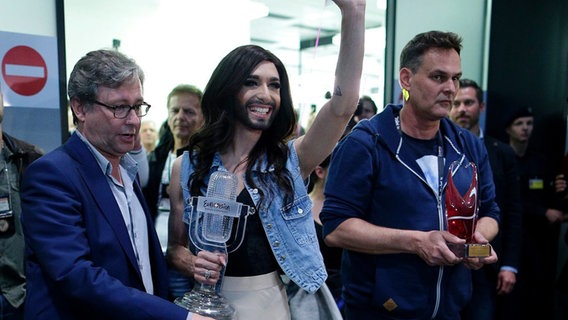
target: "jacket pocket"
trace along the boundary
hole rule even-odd
[[[280,209],[282,217],[286,220],[291,220],[301,218],[308,214],[311,210],[312,203],[308,195],[306,195],[299,198],[293,200],[295,202],[286,204]]]
[[[298,244],[303,245],[316,242],[317,244],[317,239],[315,235],[315,229],[311,211],[312,203],[308,195],[306,195],[296,199],[295,199],[293,203],[286,204],[279,210],[286,226],[289,230],[291,234]]]

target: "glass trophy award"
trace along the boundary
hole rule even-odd
[[[451,164],[448,175],[447,186],[445,195],[446,215],[447,230],[452,234],[462,239],[466,240],[466,244],[448,244],[451,250],[459,257],[469,258],[476,257],[486,257],[491,255],[491,246],[488,244],[480,244],[474,243],[473,236],[476,226],[478,215],[478,178],[476,166],[472,161],[457,171],[469,170],[471,172],[465,172],[472,176],[472,180],[468,189],[462,197],[454,182],[452,173],[454,168],[458,163],[457,161]]]
[[[235,174],[224,171],[216,171],[210,177],[206,196],[193,197],[189,199],[190,203],[188,207],[191,212],[189,218],[189,234],[190,240],[197,250],[205,250],[225,255],[228,259],[228,253],[237,250],[241,243],[245,232],[247,216],[253,213],[253,209],[236,201],[237,193],[238,179]],[[194,313],[220,320],[227,320],[236,319],[236,311],[226,298],[219,293],[225,268],[222,269],[216,285],[203,284],[196,281],[193,289],[174,301],[178,305]]]

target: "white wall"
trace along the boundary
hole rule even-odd
[[[399,69],[398,58],[403,48],[409,40],[419,33],[434,30],[457,33],[463,38],[461,55],[463,76],[479,82],[482,78],[483,70],[485,23],[485,1],[459,0],[398,0],[396,18],[396,63],[395,70]]]
[[[112,39],[121,39],[120,51],[134,58],[146,72],[145,99],[153,106],[148,116],[160,124],[167,116],[165,99],[170,90],[179,83],[190,83],[204,89],[211,73],[223,56],[237,46],[250,43],[250,18],[246,14],[254,12],[253,8],[247,8],[247,0],[101,0],[97,1],[65,0],[67,71],[68,75],[75,62],[88,51],[112,46]],[[324,93],[333,89],[334,73],[337,55],[322,57],[323,46],[316,55],[311,51],[302,55],[303,72],[298,71],[300,53],[278,48],[269,48],[287,65],[295,107],[300,109],[302,124],[306,125],[311,104],[316,104],[319,109],[325,102]],[[369,94],[371,89],[379,88],[379,93],[373,97],[379,102],[383,99],[384,68],[381,61],[366,59],[361,93]],[[384,48],[384,41],[372,37],[365,46],[370,50],[377,46]],[[339,10],[333,6],[324,7],[322,3],[322,13]],[[378,38],[379,34],[370,31],[371,36]]]
[[[10,0],[0,0],[0,9],[1,13],[0,26],[1,31],[22,33],[49,36],[56,36],[56,28],[55,1],[35,0],[20,0],[16,1]]]
[[[419,33],[434,30],[457,33],[463,38],[461,56],[463,77],[475,80],[485,91],[486,87],[484,78],[486,66],[486,59],[485,55],[486,49],[486,6],[490,6],[490,2],[477,0],[397,0],[396,7],[395,56],[394,87],[396,92],[400,92],[398,81],[399,55],[406,43]],[[399,97],[395,92],[394,98]]]
[[[209,0],[205,1],[191,0],[125,0],[121,1],[109,0],[86,1],[80,0],[65,0],[67,71],[68,76],[75,62],[89,51],[104,48],[111,48],[113,39],[121,39],[120,51],[135,59],[145,72],[146,76],[144,99],[153,106],[147,117],[151,118],[159,124],[167,118],[166,99],[167,95],[176,84],[185,83],[196,85],[203,90],[212,72],[222,57],[235,47],[249,42],[249,20],[246,14],[237,14],[241,0]],[[204,16],[203,12],[213,13]]]

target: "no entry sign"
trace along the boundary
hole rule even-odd
[[[0,31],[0,88],[4,97],[4,107],[16,107],[50,109],[61,109],[58,59],[57,38],[52,37]]]
[[[2,60],[2,75],[7,85],[15,92],[24,96],[31,96],[40,92],[44,87],[47,81],[48,71],[45,60],[36,50],[28,46],[21,45],[14,47],[7,51]]]

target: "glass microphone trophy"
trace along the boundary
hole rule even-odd
[[[464,168],[457,171],[466,170],[471,170],[472,180],[469,187],[464,196],[461,195],[454,183],[452,174],[454,167],[459,162],[455,161],[450,166],[448,176],[447,187],[445,196],[446,214],[447,230],[452,234],[462,239],[466,240],[466,244],[448,244],[451,250],[459,257],[471,258],[472,257],[486,257],[491,255],[491,246],[488,244],[482,244],[474,243],[473,236],[476,226],[478,215],[478,178],[476,166],[473,162],[466,164]]]
[[[228,259],[228,253],[237,250],[242,241],[246,227],[247,216],[254,213],[253,209],[236,201],[237,195],[238,179],[235,174],[224,171],[216,171],[211,175],[208,185],[206,196],[192,197],[187,201],[190,201],[189,210],[191,210],[189,217],[189,236],[192,243],[198,250],[204,250],[224,254]],[[177,304],[194,313],[217,319],[227,320],[236,318],[236,311],[223,296],[219,293],[225,269],[223,267],[216,285],[203,284],[196,281],[193,289],[174,301]],[[240,216],[244,216],[244,222],[240,223]],[[233,233],[233,225],[237,226]],[[228,242],[231,237],[232,241]]]

